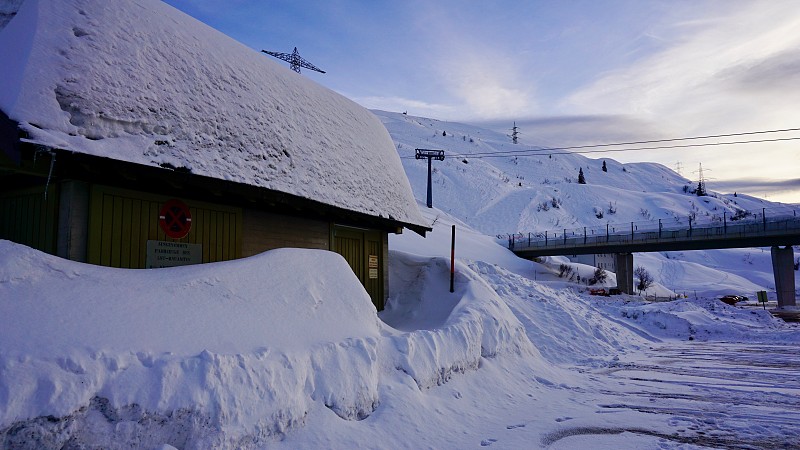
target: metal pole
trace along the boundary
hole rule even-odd
[[[607,222],[607,242],[609,242],[609,225]]]
[[[455,249],[455,235],[456,229],[455,225],[452,225],[451,249],[451,262],[450,285],[450,292],[453,293],[454,291],[454,271],[455,261],[454,257]]]
[[[659,239],[661,238],[662,232],[662,221],[663,220],[659,219]]]
[[[766,223],[765,208],[762,208],[762,216],[763,228],[765,232],[766,230]]]
[[[723,214],[724,233],[725,234],[727,234],[727,222],[726,217],[727,211],[724,211]]]
[[[431,176],[432,168],[432,159],[429,155],[428,160],[428,168],[427,191],[427,207],[432,209],[432,174]]]

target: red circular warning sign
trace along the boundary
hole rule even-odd
[[[181,201],[176,199],[170,199],[162,207],[159,214],[159,225],[169,238],[179,239],[185,237],[189,232],[191,228],[191,214],[187,205]]]

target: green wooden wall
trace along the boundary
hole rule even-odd
[[[54,186],[50,186],[45,200],[44,187],[9,192],[0,194],[0,239],[7,239],[54,255],[57,247],[56,234],[58,223],[58,200],[57,191]]]
[[[181,239],[168,238],[159,225],[159,213],[162,206],[170,197],[146,194],[95,185],[91,193],[91,210],[89,222],[88,263],[124,268],[146,268],[146,248],[148,240],[182,242],[202,245],[203,263],[235,259],[241,257],[242,237],[242,209],[182,199],[188,205],[192,218],[192,225],[188,235]]]
[[[382,234],[378,231],[338,226],[333,227],[333,246],[332,250],[342,255],[365,287],[377,309],[382,311],[384,307],[384,276],[383,245]]]

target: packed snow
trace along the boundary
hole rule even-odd
[[[20,6],[14,1],[5,9],[20,8],[0,33],[0,108],[29,135],[28,140],[49,147],[148,165],[186,170],[196,174],[272,189],[358,212],[424,227],[389,135],[373,114],[351,101],[303,77],[160,1],[50,0],[27,0]]]

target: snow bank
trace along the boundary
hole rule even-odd
[[[529,341],[524,328],[501,298],[474,271],[458,261],[453,293],[449,292],[450,262],[442,258],[428,259],[398,252],[391,252],[390,290],[395,293],[387,302],[387,306],[380,316],[388,325],[409,332],[392,335],[393,345],[398,351],[393,362],[395,367],[413,377],[420,388],[427,388],[445,383],[453,374],[478,369],[481,358],[507,354],[534,356],[537,352]]]
[[[698,299],[683,299],[661,303],[647,303],[639,301],[625,302],[609,302],[606,308],[609,315],[621,318],[651,336],[667,339],[710,341],[749,342],[796,341],[800,336],[800,329],[772,316],[769,311],[757,308],[744,308],[728,305],[715,298],[700,298]]]
[[[481,276],[463,263],[458,263],[455,294],[448,291],[449,261],[393,252],[391,257],[392,278],[404,284],[413,278],[419,280],[390,299],[382,316],[392,327],[381,322],[367,294],[341,255],[319,250],[282,249],[235,261],[153,270],[112,269],[64,260],[8,241],[0,241],[0,398],[0,437],[12,446],[59,447],[70,444],[156,446],[168,444],[178,448],[249,448],[268,443],[305,424],[310,413],[322,405],[347,421],[368,418],[380,405],[381,380],[402,373],[412,377],[419,390],[447,383],[455,374],[478,370],[484,358],[514,355],[545,363],[527,337],[525,327]]]
[[[32,141],[51,147],[147,165],[189,169],[192,173],[271,189],[374,216],[391,218],[404,223],[427,226],[419,215],[409,184],[388,132],[373,114],[353,102],[305,78],[157,0],[27,0],[0,33],[0,108],[29,134]]]
[[[154,270],[130,270],[99,267],[64,260],[6,241],[0,241],[0,384],[0,434],[44,445],[66,427],[70,432],[62,435],[99,444],[125,441],[137,446],[153,446],[165,442],[179,448],[235,445],[243,437],[257,443],[303,424],[312,402],[321,402],[345,420],[367,417],[378,404],[378,341],[381,326],[367,294],[341,255],[324,251],[289,249],[271,251],[251,258],[214,264]]]

